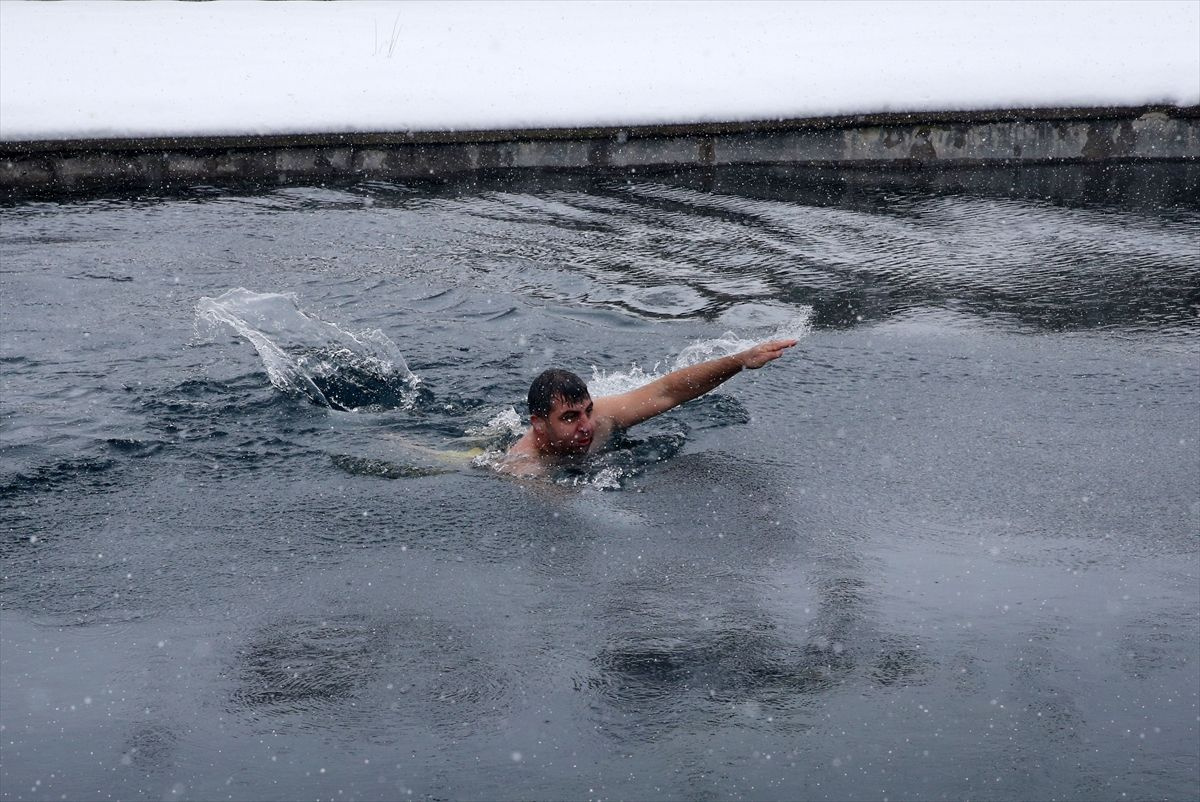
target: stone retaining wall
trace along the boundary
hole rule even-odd
[[[896,114],[814,119],[613,128],[123,139],[0,142],[0,197],[11,199],[64,196],[109,190],[157,189],[205,184],[250,183],[269,185],[362,179],[400,180],[517,169],[629,171],[746,164],[865,167],[884,165],[928,168],[1030,163],[1092,163],[1134,161],[1183,161],[1200,159],[1200,107],[1138,107],[1132,108],[1009,110],[992,112]]]

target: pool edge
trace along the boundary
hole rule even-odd
[[[207,184],[248,183],[279,185],[355,179],[400,180],[515,170],[610,170],[631,172],[678,167],[716,167],[743,164],[782,164],[824,167],[867,168],[881,166],[933,169],[997,165],[1200,160],[1200,108],[1151,105],[1133,107],[1022,109],[961,112],[894,113],[835,117],[661,125],[504,130],[332,133],[0,141],[0,199],[63,197],[109,190],[168,189]]]

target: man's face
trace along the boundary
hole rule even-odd
[[[593,400],[589,396],[580,402],[572,404],[555,397],[552,402],[551,410],[546,417],[534,416],[531,421],[540,436],[542,450],[546,453],[561,456],[586,454],[593,441],[594,433],[593,419],[594,409]]]

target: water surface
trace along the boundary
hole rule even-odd
[[[0,798],[445,799],[1193,799],[1200,770],[1197,539],[1200,522],[1200,207],[1195,166],[962,171],[936,174],[770,170],[621,177],[544,177],[433,185],[364,184],[11,205],[0,209],[0,450]],[[804,334],[788,356],[642,428],[600,461],[556,482],[518,482],[429,451],[501,446],[518,423],[530,378],[553,364],[577,370],[603,391],[782,330]]]

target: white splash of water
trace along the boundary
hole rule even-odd
[[[632,390],[656,380],[662,376],[658,371],[659,364],[655,364],[649,372],[635,363],[629,370],[625,371],[616,370],[608,371],[593,365],[591,378],[587,382],[590,393],[594,397],[601,397],[620,394]]]
[[[507,472],[506,451],[504,447],[497,448],[494,443],[498,440],[509,441],[522,436],[527,428],[514,407],[510,406],[497,413],[481,426],[471,427],[466,430],[465,439],[484,442],[484,452],[473,458],[471,464],[476,467],[489,468],[498,472]]]
[[[201,297],[194,312],[197,340],[213,340],[225,325],[251,343],[258,353],[273,385],[284,390],[299,390],[318,403],[330,406],[330,401],[314,380],[320,380],[347,363],[355,363],[369,367],[372,373],[382,377],[397,376],[414,388],[421,379],[410,370],[396,345],[380,330],[376,329],[355,334],[306,313],[299,308],[298,299],[294,293],[258,293],[236,287],[215,298]]]
[[[752,337],[743,337],[732,331],[728,331],[716,338],[700,341],[687,346],[676,356],[669,370],[673,371],[709,360],[738,353],[765,341],[784,339],[802,339],[811,333],[812,307],[802,307],[797,315],[773,328],[759,333]]]
[[[607,371],[592,365],[592,378],[587,382],[593,398],[623,393],[657,380],[667,373],[707,361],[741,352],[765,341],[781,339],[801,339],[811,333],[812,307],[802,307],[793,317],[770,329],[756,333],[752,336],[742,336],[733,331],[728,331],[718,337],[698,341],[686,346],[660,371],[661,363],[657,363],[648,371],[635,363],[630,369]]]
[[[624,477],[624,471],[614,466],[609,466],[597,471],[594,475],[583,477],[571,477],[570,486],[587,487],[599,490],[618,490],[622,488],[621,481]]]
[[[524,423],[514,407],[510,406],[495,415],[481,426],[471,427],[466,430],[466,435],[474,437],[487,438],[509,435],[520,435],[524,433],[525,429]]]

